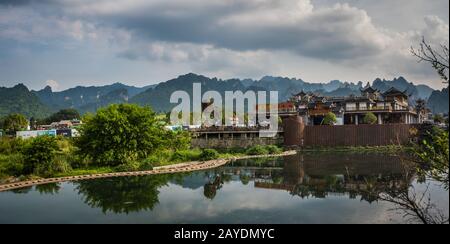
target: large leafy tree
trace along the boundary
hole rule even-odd
[[[76,140],[76,144],[80,150],[81,154],[90,158],[95,163],[99,165],[115,166],[143,159],[159,149],[170,147],[170,139],[176,138],[171,132],[164,129],[165,123],[161,117],[156,115],[149,107],[141,107],[137,105],[127,104],[115,104],[105,108],[99,109],[95,115],[88,115],[83,118],[84,123],[80,130],[80,137]]]
[[[23,115],[19,114],[11,114],[4,118],[3,122],[2,127],[5,132],[9,134],[13,134],[17,131],[19,131],[26,130],[28,125],[28,121]]]

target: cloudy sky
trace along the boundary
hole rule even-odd
[[[424,83],[436,88],[442,87],[439,78],[428,65],[418,62],[409,52],[410,45],[417,45],[422,35],[435,45],[449,42],[449,0],[443,0],[258,0],[0,0],[0,86],[11,86],[20,82],[34,89],[39,89],[48,84],[57,90],[80,85],[99,85],[121,82],[132,85],[142,86],[161,82],[189,72],[193,72],[219,78],[260,78],[265,75],[301,78],[310,82],[325,82],[335,79],[354,82],[360,81],[372,81],[378,77],[389,79],[402,76],[415,83]]]

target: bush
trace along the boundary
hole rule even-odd
[[[322,121],[322,124],[325,125],[333,125],[337,122],[337,118],[335,114],[331,112],[330,112],[326,114]]]
[[[268,150],[264,147],[260,145],[257,145],[252,147],[248,149],[247,148],[246,154],[251,155],[262,155],[269,154]]]
[[[145,160],[140,164],[139,169],[140,170],[146,171],[153,170],[153,166],[154,167],[152,162],[148,160]]]
[[[7,155],[21,153],[26,146],[27,145],[28,145],[30,140],[23,140],[19,138],[0,138],[0,154],[5,155]]]
[[[193,161],[198,160],[201,156],[201,154],[202,152],[198,150],[178,150],[174,152],[171,157],[171,161],[176,162],[182,162]]]
[[[36,169],[34,171],[35,174],[38,175],[45,177],[51,177],[58,173],[64,173],[68,172],[72,169],[70,164],[68,163],[65,155],[56,155],[53,160],[46,162],[41,163],[37,165]]]
[[[377,121],[377,117],[372,113],[370,112],[366,114],[365,115],[363,118],[363,123],[366,124],[375,124]]]
[[[153,167],[157,166],[164,165],[170,160],[172,156],[172,152],[169,150],[162,150],[156,152],[150,156],[143,160],[143,164],[149,166],[151,165]]]
[[[55,138],[47,136],[39,136],[41,137],[34,138],[30,144],[26,146],[23,152],[24,158],[24,174],[31,174],[35,172],[39,168],[39,173],[51,173],[53,166],[53,162],[55,158],[56,154],[59,149]]]
[[[204,161],[213,160],[219,158],[220,155],[219,154],[215,149],[204,149],[200,155],[200,160]]]
[[[9,156],[4,155],[0,156],[0,173],[5,175],[12,176],[19,176],[23,174],[24,164],[23,158],[22,154],[14,154],[12,155],[7,155]]]
[[[120,165],[115,167],[114,170],[117,172],[129,172],[136,171],[140,170],[141,164],[135,161],[133,162],[129,162],[125,164]]]
[[[267,147],[266,145],[266,150],[267,150],[269,154],[278,154],[282,153],[283,150],[277,146],[275,145],[268,145]]]

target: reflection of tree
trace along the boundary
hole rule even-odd
[[[214,199],[216,195],[218,190],[222,188],[223,184],[232,180],[232,175],[228,174],[226,174],[223,172],[218,172],[220,173],[215,173],[209,176],[211,178],[210,182],[206,183],[204,186],[204,196],[209,199]]]
[[[37,191],[41,194],[49,194],[53,195],[58,193],[60,189],[61,188],[59,183],[51,183],[47,184],[41,185],[36,185],[36,191]]]
[[[133,177],[125,177],[100,179],[76,182],[78,193],[84,196],[85,203],[92,207],[101,208],[104,213],[111,211],[114,213],[124,213],[135,212],[143,210],[152,210],[159,202],[158,196],[160,187],[166,185],[169,180],[170,175],[151,175],[153,176]]]
[[[14,189],[10,191],[16,194],[25,194],[29,193],[32,189],[31,185],[30,187],[27,187],[15,189]]]
[[[252,178],[248,175],[244,174],[240,174],[239,177],[241,181],[242,184],[244,185],[248,185],[251,179]]]
[[[395,206],[393,210],[401,212],[407,221],[414,221],[418,220],[425,224],[448,224],[449,220],[448,213],[447,217],[442,210],[432,203],[430,194],[428,192],[429,183],[425,190],[420,192],[416,190],[414,186],[405,187],[396,189],[394,188],[382,193],[378,196],[380,200],[388,202],[393,203]]]

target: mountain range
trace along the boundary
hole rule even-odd
[[[225,91],[233,91],[240,90],[245,92],[249,90],[258,91],[279,91],[279,101],[284,101],[299,91],[312,92],[326,96],[347,96],[351,94],[359,95],[364,82],[352,83],[335,80],[325,83],[309,83],[300,79],[280,77],[266,76],[259,80],[243,79],[231,79],[225,80],[189,73],[159,84],[142,87],[129,86],[119,83],[103,86],[77,87],[62,91],[54,91],[48,86],[38,91],[30,91],[23,83],[10,88],[0,88],[0,117],[12,113],[22,113],[29,117],[42,118],[63,108],[75,108],[81,113],[94,112],[99,108],[114,103],[133,103],[143,105],[150,105],[155,111],[162,112],[170,111],[175,105],[170,103],[170,96],[174,91],[181,90],[186,91],[192,96],[192,83],[201,83],[203,92],[210,90],[214,90],[224,95]],[[376,79],[371,83],[373,87],[383,92],[393,87],[408,93],[411,103],[420,98],[428,101],[428,107],[436,113],[448,113],[448,88],[441,91],[435,90],[425,85],[415,85],[401,76],[392,80]]]

